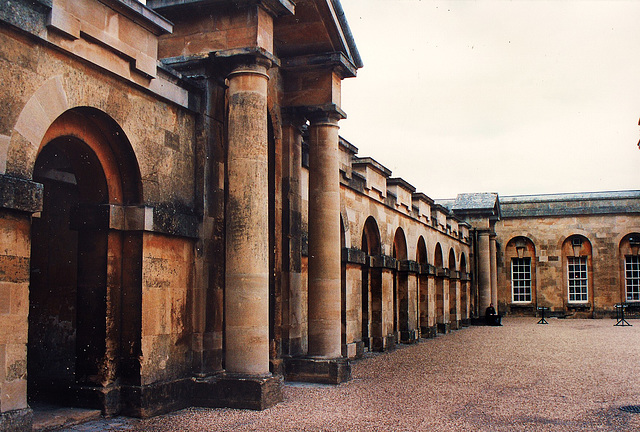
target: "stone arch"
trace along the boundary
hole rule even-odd
[[[14,126],[12,135],[8,146],[0,149],[0,173],[25,178],[31,178],[35,165],[35,161],[44,137],[52,123],[61,115],[71,107],[64,87],[62,75],[57,75],[48,79],[38,88],[27,102],[20,113]]]
[[[393,280],[393,301],[392,305],[393,309],[393,333],[397,338],[400,333],[407,333],[409,326],[409,294],[408,273],[398,271],[398,266],[396,265]],[[398,263],[407,260],[407,245],[405,233],[400,226],[395,231],[392,249],[392,256]],[[399,340],[403,340],[402,334]]]
[[[591,243],[587,237],[581,234],[574,234],[567,237],[562,244],[562,258],[563,292],[562,296],[564,309],[576,312],[579,317],[592,317],[594,309],[593,249]]]
[[[537,301],[537,285],[536,272],[537,264],[536,247],[534,241],[528,237],[522,235],[518,235],[511,238],[506,244],[504,251],[504,263],[507,279],[511,294],[509,297],[510,309],[511,313],[518,313],[518,311],[524,313],[535,314],[535,309]]]
[[[620,302],[631,302],[636,303],[640,302],[640,232],[634,232],[624,235],[619,242],[620,284]]]
[[[449,252],[448,261],[448,269],[452,272],[457,270],[455,252],[453,248],[450,248]]]
[[[53,399],[55,403],[74,404],[75,400],[84,399],[107,414],[120,410],[117,394],[123,386],[140,384],[142,302],[142,239],[143,213],[139,205],[142,201],[142,184],[135,154],[123,131],[113,119],[103,112],[90,107],[78,107],[66,111],[57,117],[44,133],[31,169],[33,179],[44,184],[44,200],[41,215],[33,220],[32,231],[29,332],[28,349],[28,394],[30,399]],[[135,231],[125,231],[125,217],[128,224],[135,225]]]
[[[445,306],[445,285],[444,280],[445,272],[442,248],[441,244],[438,242],[435,247],[434,256],[434,263],[436,275],[435,282],[435,301],[436,323],[438,332],[446,333]]]
[[[460,276],[460,302],[461,318],[463,322],[463,325],[467,325],[470,317],[470,301],[469,303],[470,295],[470,285],[469,281],[466,256],[464,252],[460,252],[460,262],[459,266]]]
[[[449,279],[448,302],[446,297],[444,301],[446,310],[449,309],[449,320],[451,327],[455,329],[459,328],[460,318],[460,303],[459,299],[460,293],[460,281],[459,274],[457,270],[457,264],[454,250],[452,246],[449,250],[448,261],[448,266],[450,277]]]
[[[341,339],[342,355],[347,357],[347,264],[344,258],[341,261]],[[340,248],[342,254],[346,247],[346,230],[343,217],[341,212],[340,219]]]
[[[424,237],[420,236],[418,239],[416,250],[416,261],[419,265],[418,280],[418,326],[420,330],[420,334],[424,337],[429,336],[429,300],[428,277],[428,255],[426,243]]]
[[[380,233],[376,219],[370,216],[366,220],[363,229],[361,245],[366,257],[366,262],[362,269],[362,338],[365,348],[371,350],[376,349],[380,349],[380,342],[383,337],[382,304],[382,274],[381,269],[371,266],[374,257],[379,257],[381,254],[381,246]]]
[[[425,265],[428,264],[428,258],[426,242],[423,236],[419,236],[416,249],[416,262],[421,265]]]

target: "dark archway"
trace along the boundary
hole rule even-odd
[[[418,324],[421,336],[425,337],[429,335],[429,324],[428,320],[429,316],[428,310],[429,306],[428,277],[428,259],[426,243],[423,237],[419,236],[416,252],[416,260],[419,265],[418,282]]]
[[[458,299],[459,285],[459,279],[457,275],[456,259],[454,249],[450,248],[448,263],[450,276],[449,283],[448,310],[449,308],[449,322],[451,327],[455,329],[459,329],[460,317],[460,312]]]
[[[380,269],[375,269],[370,267],[370,257],[379,256],[381,253],[381,248],[380,235],[377,223],[374,218],[370,216],[366,221],[364,225],[362,239],[362,249],[365,253],[367,262],[363,267],[362,280],[362,337],[365,347],[372,351],[373,347],[372,338],[382,339],[382,331],[382,275]]]
[[[441,245],[437,243],[435,248],[434,259],[434,265],[436,268],[435,289],[436,311],[436,316],[437,332],[446,333],[446,326],[444,308],[444,276],[443,255]]]
[[[347,312],[346,308],[347,298],[347,264],[345,260],[341,260],[341,340],[342,354],[344,357],[348,356],[347,347]],[[340,218],[340,229],[341,251],[344,251],[346,244],[346,235],[344,222],[342,216]]]
[[[397,267],[394,273],[393,286],[393,334],[396,339],[404,342],[408,340],[409,320],[409,291],[408,276],[407,272],[398,272]],[[393,256],[398,262],[407,261],[407,251],[406,238],[402,228],[397,228],[394,238],[393,249]]]
[[[28,396],[30,403],[41,401],[98,408],[108,415],[119,411],[119,385],[140,385],[141,321],[142,238],[140,233],[112,229],[111,208],[140,203],[141,197],[141,184],[139,171],[132,148],[118,125],[104,113],[91,108],[77,108],[67,111],[55,120],[46,133],[34,167],[34,180],[44,184],[43,210],[39,218],[34,218],[32,228],[29,333],[27,350]]]
[[[468,325],[470,317],[469,290],[469,281],[466,256],[463,251],[460,257],[460,299],[461,319],[463,325]]]

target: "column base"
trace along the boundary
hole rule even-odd
[[[410,344],[418,342],[418,331],[416,330],[406,330],[400,332],[400,342],[404,344]]]
[[[124,385],[121,390],[122,404],[122,409],[121,414],[128,416],[142,418],[146,418],[185,408],[190,406],[192,380],[187,378],[172,381],[156,383],[140,386]]]
[[[450,329],[453,330],[457,330],[461,328],[461,325],[459,320],[452,320],[450,324]]]
[[[435,338],[437,335],[437,328],[436,326],[432,326],[430,327],[423,327],[421,330],[421,337],[424,338]]]
[[[471,320],[467,318],[461,320],[461,326],[464,327],[469,327],[471,324]]]
[[[192,402],[194,406],[217,408],[228,408],[262,410],[272,407],[283,400],[282,388],[283,382],[282,377],[278,376],[259,377],[236,374],[222,374],[217,376],[194,380]]]
[[[0,413],[0,430],[8,432],[31,431],[33,422],[33,412],[31,408],[27,408],[23,409],[13,410],[4,413]]]
[[[344,358],[332,359],[300,358],[287,358],[285,361],[285,377],[287,381],[292,381],[331,384],[339,384],[351,380],[351,365],[348,359]]]
[[[391,350],[395,348],[396,342],[396,338],[394,334],[390,334],[385,337],[381,337],[375,336],[370,339],[371,343],[371,351],[379,352],[383,352]]]
[[[364,342],[362,341],[350,343],[342,346],[342,355],[346,358],[352,359],[353,358],[361,358],[364,353]]]
[[[437,332],[440,333],[445,334],[450,332],[451,330],[451,324],[449,323],[438,323],[437,326]]]

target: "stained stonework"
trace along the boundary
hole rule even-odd
[[[599,317],[612,313],[612,305],[625,299],[624,259],[637,253],[637,194],[526,202],[505,198],[503,216],[497,194],[463,194],[456,200],[435,201],[374,159],[359,156],[357,148],[339,136],[342,79],[354,77],[362,64],[339,1],[309,0],[216,1],[148,0],[146,6],[134,0],[17,0],[0,5],[0,242],[0,430],[30,430],[33,406],[43,402],[99,409],[106,415],[148,416],[189,406],[265,409],[283,400],[283,379],[337,384],[350,378],[351,361],[369,351],[383,351],[462,328],[483,315],[485,306],[496,299],[501,311],[530,314],[544,301],[558,314]],[[509,261],[523,253],[534,260],[535,302],[513,304],[510,300]],[[584,256],[590,282],[587,301],[569,305],[564,294],[567,261]]]

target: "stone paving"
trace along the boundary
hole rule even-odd
[[[611,319],[592,320],[549,319],[549,325],[537,325],[535,318],[506,318],[503,327],[471,327],[384,354],[371,354],[353,365],[353,381],[337,386],[286,384],[285,401],[277,406],[261,412],[224,409],[193,408],[145,420],[115,418],[91,422],[65,429],[78,432],[111,431],[366,431],[376,430],[393,431],[640,431],[640,415],[623,411],[621,407],[640,404],[640,320],[630,320],[632,327],[614,327]]]

